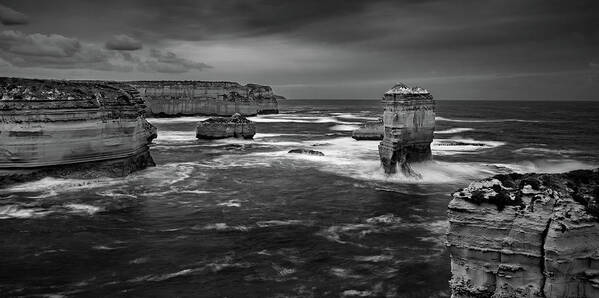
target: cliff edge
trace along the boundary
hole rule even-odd
[[[243,85],[233,82],[187,81],[134,81],[127,83],[137,89],[146,102],[148,115],[157,116],[204,115],[231,116],[237,113],[247,116],[252,115],[278,113],[278,106],[277,97],[269,86],[254,84]]]
[[[125,84],[113,82],[88,82],[10,78],[0,78],[0,185],[46,175],[85,177],[102,176],[122,176],[134,171],[154,164],[149,152],[148,144],[156,135],[156,129],[145,120],[145,104],[135,89]]]
[[[447,244],[450,252],[452,277],[450,284],[454,297],[599,297],[599,169],[574,171],[562,174],[518,174],[500,175],[471,184],[467,187],[454,193],[448,209],[450,225]]]

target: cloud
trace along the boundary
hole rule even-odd
[[[32,34],[26,34],[19,31],[8,30],[0,32],[0,57],[15,66],[22,67],[35,67],[64,69],[75,68],[83,68],[101,70],[108,70],[127,71],[132,67],[115,64],[110,61],[116,57],[109,52],[90,44],[85,44],[76,39],[56,34],[47,35],[38,33]]]
[[[28,19],[26,15],[10,8],[0,4],[0,23],[7,26],[16,25],[23,25],[28,23]]]
[[[203,70],[213,67],[201,62],[197,62],[182,58],[177,56],[175,53],[168,51],[164,53],[156,49],[152,49],[150,52],[151,59],[141,62],[139,69],[146,72],[177,73],[184,73],[193,70]]]
[[[109,40],[105,43],[105,48],[110,50],[131,51],[138,50],[142,48],[142,43],[138,40],[127,35],[121,34],[123,35],[115,35]]]

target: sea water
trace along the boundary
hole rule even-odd
[[[380,100],[285,100],[280,102],[281,114],[250,117],[258,126],[254,140],[231,139],[208,141],[195,139],[195,123],[208,117],[149,118],[158,129],[158,137],[150,148],[157,165],[120,179],[105,178],[88,180],[48,178],[0,189],[0,296],[47,295],[51,297],[72,296],[331,297],[449,297],[450,271],[444,236],[448,227],[446,211],[450,193],[474,180],[500,173],[517,172],[560,172],[599,166],[599,104],[590,102],[438,101],[435,140],[432,144],[433,161],[414,165],[423,179],[384,174],[379,161],[376,141],[354,141],[350,133],[363,121],[375,120],[383,113]],[[299,155],[286,153],[295,147],[322,151],[325,156]]]

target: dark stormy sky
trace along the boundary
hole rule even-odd
[[[431,91],[436,99],[553,99],[574,100],[599,99],[599,1],[509,0],[486,1],[482,0],[302,0],[175,0],[169,1],[147,0],[0,0],[0,75],[5,76],[130,80],[147,79],[182,80],[226,80],[270,84],[278,93],[291,98],[377,98],[397,81],[423,86]]]

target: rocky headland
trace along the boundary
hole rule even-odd
[[[0,78],[0,185],[27,180],[48,175],[64,177],[73,177],[122,176],[154,164],[149,152],[148,145],[156,135],[156,129],[145,120],[145,103],[134,88],[125,84],[113,82],[92,82],[6,78]]]
[[[237,113],[247,116],[261,114],[278,113],[278,96],[274,94],[271,87],[255,84],[242,85],[235,82],[186,81],[185,81],[133,81],[127,83],[137,89],[146,102],[148,115],[160,117],[168,117],[188,115],[202,115],[231,116]]]
[[[580,170],[562,174],[518,174],[500,175],[477,182],[452,194],[453,198],[449,204],[448,215],[450,224],[447,243],[451,257],[452,278],[450,284],[454,297],[599,297],[599,169],[593,170]]]
[[[229,118],[221,117],[213,117],[198,123],[196,129],[196,137],[199,139],[219,139],[232,137],[237,138],[252,139],[256,132],[255,123],[254,123],[238,113]]]
[[[433,139],[435,123],[435,104],[432,95],[425,89],[418,87],[409,87],[403,83],[399,83],[384,94],[383,100],[384,110],[383,116],[384,134],[383,140],[379,146],[379,153],[382,164],[386,173],[396,173],[398,168],[406,175],[413,176],[420,176],[410,168],[410,163],[428,160],[432,158],[430,145]]]
[[[382,118],[378,120],[374,121],[367,121],[361,124],[360,127],[352,132],[352,138],[358,140],[382,140],[384,136],[384,124]]]

